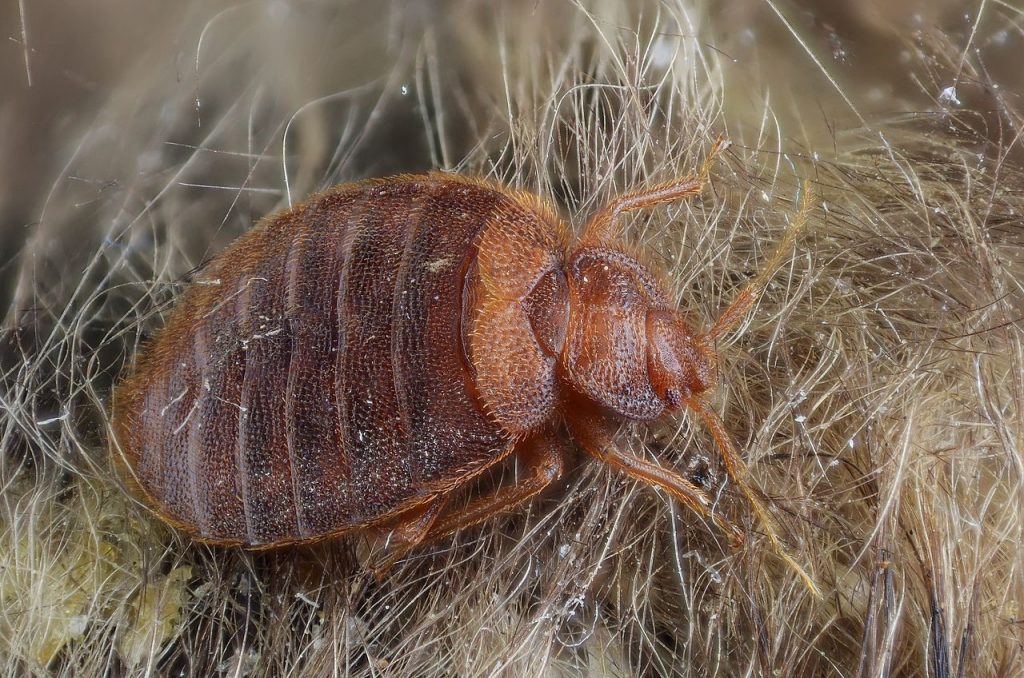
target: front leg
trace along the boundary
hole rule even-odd
[[[743,543],[746,533],[729,521],[713,512],[709,497],[696,486],[675,472],[617,449],[612,442],[619,421],[609,417],[582,410],[568,422],[570,430],[587,453],[650,485],[661,487],[703,516],[710,518],[732,537],[737,547]],[[751,503],[755,513],[762,524],[775,551],[803,581],[805,585],[816,597],[821,598],[820,592],[812,578],[787,552],[778,539],[769,513],[745,479],[746,469],[722,422],[710,409],[699,402],[694,401],[687,404],[697,412],[709,427],[716,442],[720,448],[727,473]]]
[[[728,535],[737,547],[744,542],[746,535],[742,529],[712,510],[712,501],[705,492],[677,472],[628,453],[616,447],[613,440],[620,421],[610,417],[581,410],[568,419],[568,426],[571,432],[584,451],[595,458],[649,485],[660,487],[700,515],[713,521]]]

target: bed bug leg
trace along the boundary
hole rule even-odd
[[[421,543],[448,502],[449,495],[440,495],[402,514],[393,528],[388,534],[383,553],[378,559],[374,559],[368,566],[378,581],[407,553]]]
[[[745,542],[746,535],[743,530],[713,510],[713,501],[704,491],[681,475],[656,463],[635,456],[616,448],[613,439],[618,422],[597,415],[589,417],[584,415],[571,420],[570,427],[576,439],[587,453],[601,461],[648,485],[660,487],[699,515],[714,522],[731,540],[734,546],[738,548]]]
[[[816,597],[821,598],[820,592],[814,581],[800,565],[790,556],[778,538],[774,520],[761,500],[758,491],[748,484],[747,479],[748,471],[731,436],[728,432],[722,419],[704,402],[698,399],[687,400],[687,406],[699,416],[708,428],[719,450],[725,468],[728,475],[748,501],[762,526],[770,543],[775,551],[802,580],[806,586]]]
[[[617,236],[617,220],[624,213],[682,199],[698,193],[703,189],[710,171],[710,167],[718,154],[732,144],[720,136],[705,160],[699,173],[695,175],[690,175],[638,191],[615,197],[589,220],[584,231],[583,241],[591,245],[598,245],[607,243]]]
[[[529,475],[510,486],[500,488],[494,493],[477,498],[463,508],[442,512],[450,495],[442,495],[424,511],[411,517],[409,523],[404,522],[396,527],[393,534],[401,532],[402,538],[373,570],[378,579],[391,566],[413,549],[429,543],[438,541],[464,528],[472,526],[498,514],[514,508],[537,494],[561,476],[565,469],[566,444],[550,432],[544,432],[522,442],[513,453]]]
[[[464,508],[447,513],[440,518],[426,537],[431,541],[439,540],[457,531],[481,522],[495,515],[516,507],[539,493],[563,475],[566,465],[566,444],[550,432],[544,432],[524,441],[515,452],[520,463],[530,474],[510,486],[501,488],[492,494],[477,498]]]
[[[602,417],[584,415],[574,419],[570,424],[573,434],[588,454],[647,484],[662,488],[700,515],[711,520],[730,536],[736,547],[742,546],[746,536],[744,531],[712,510],[712,502],[705,492],[676,472],[619,450],[613,445],[613,436],[617,422]],[[755,491],[746,481],[746,467],[719,417],[700,401],[686,402],[705,422],[720,450],[727,473],[749,502],[775,551],[800,578],[812,593],[820,599],[821,595],[815,583],[800,565],[788,554],[778,538],[773,520]]]

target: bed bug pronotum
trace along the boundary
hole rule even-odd
[[[570,437],[588,454],[650,485],[660,487],[741,542],[745,533],[714,510],[705,492],[677,472],[616,448],[613,438],[623,420],[650,421],[688,407],[705,422],[719,448],[727,474],[746,497],[776,550],[812,585],[780,546],[768,512],[746,479],[746,469],[723,423],[703,398],[716,382],[715,341],[741,320],[790,246],[811,205],[807,197],[774,256],[705,334],[692,332],[658,281],[617,239],[622,214],[696,194],[705,183],[711,161],[725,144],[719,141],[698,174],[616,198],[590,218],[576,243],[554,211],[533,195],[486,181],[441,173],[381,179],[343,185],[266,219],[209,262],[150,344],[113,397],[114,454],[144,497],[166,521],[207,542],[263,548],[317,540],[372,526],[394,526],[392,558],[425,541],[437,539],[528,500],[564,473]],[[527,471],[519,481],[458,509],[446,510],[450,496],[483,471],[514,453]]]

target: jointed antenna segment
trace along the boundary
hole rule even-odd
[[[774,520],[754,489],[747,483],[748,470],[722,420],[707,403],[695,398],[687,402],[688,407],[698,414],[707,426],[719,449],[727,474],[747,499],[755,513],[775,551],[802,580],[807,588],[817,597],[821,599],[821,593],[814,581],[807,573],[788,553],[778,538]]]
[[[803,194],[798,212],[787,229],[773,254],[754,279],[741,291],[737,297],[722,313],[708,333],[712,340],[716,340],[737,325],[758,297],[773,274],[774,270],[788,252],[806,224],[807,218],[812,208],[813,193],[809,182],[805,181],[803,185]]]
[[[590,219],[585,228],[583,240],[590,245],[605,243],[618,236],[617,222],[621,214],[668,202],[676,201],[700,192],[707,180],[711,166],[718,154],[730,146],[732,142],[719,137],[702,166],[699,174],[687,176],[638,191],[616,197]]]

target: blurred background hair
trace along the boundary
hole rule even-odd
[[[19,0],[0,7],[0,304],[0,673],[7,675],[561,675],[1012,676],[1024,674],[1024,334],[1024,155],[1022,151],[1024,8],[1012,1],[610,0],[522,0],[165,2],[158,0]],[[663,275],[697,326],[708,324],[758,268],[795,211],[802,179],[812,182],[816,207],[808,230],[742,328],[721,345],[722,384],[715,400],[775,511],[791,551],[822,588],[818,601],[758,538],[735,552],[717,531],[661,494],[588,463],[539,500],[413,555],[379,583],[360,568],[371,540],[355,538],[306,549],[260,555],[196,545],[165,527],[125,494],[105,455],[109,390],[198,266],[267,213],[341,181],[438,167],[492,177],[536,192],[558,206],[573,225],[612,194],[692,172],[719,133],[733,140],[702,197],[628,218],[625,236]],[[745,504],[724,481],[708,434],[686,416],[656,428],[622,431],[621,444],[677,467],[720,496],[719,509],[752,526]],[[514,462],[484,483],[516,473]]]

